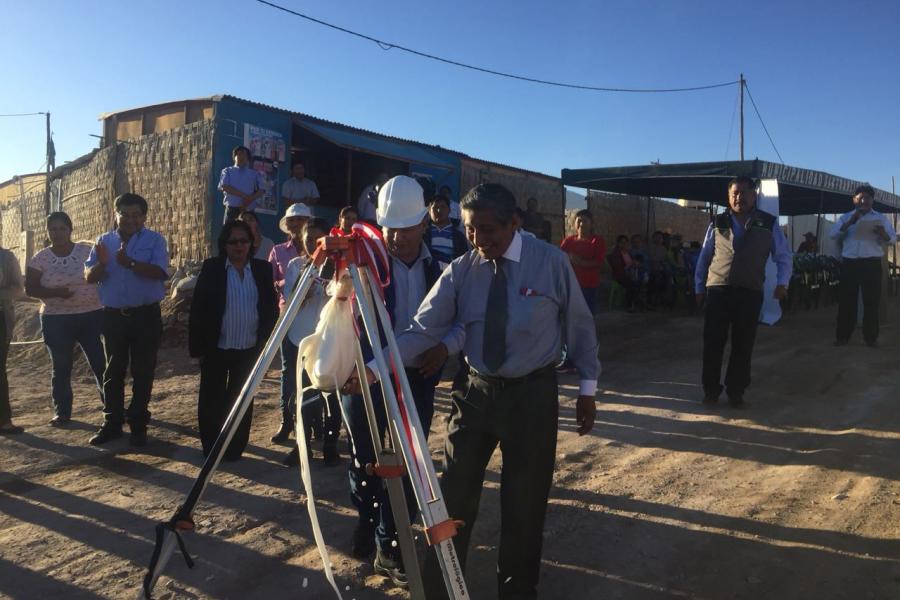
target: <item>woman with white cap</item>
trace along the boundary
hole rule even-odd
[[[289,206],[285,214],[279,221],[279,228],[289,236],[286,242],[275,245],[268,257],[273,269],[274,284],[279,296],[279,306],[282,311],[286,302],[284,286],[288,264],[296,257],[306,255],[302,237],[304,226],[312,216],[309,208],[304,203],[296,203]],[[288,441],[292,427],[291,402],[296,386],[292,384],[296,361],[296,347],[286,338],[282,345],[281,402],[282,419],[279,429],[271,438],[272,442],[282,443]]]

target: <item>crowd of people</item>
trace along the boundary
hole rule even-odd
[[[602,271],[608,268],[628,310],[670,306],[679,290],[706,301],[702,379],[706,404],[714,403],[725,388],[733,405],[741,405],[750,380],[750,363],[766,258],[773,256],[779,268],[775,297],[783,297],[790,272],[789,250],[776,218],[755,208],[755,182],[739,177],[729,185],[729,209],[711,223],[704,242],[684,245],[680,236],[654,232],[647,247],[641,235],[619,235],[611,252],[594,230],[594,216],[587,210],[577,212],[574,232],[557,248],[539,238],[547,229],[531,201],[522,212],[512,193],[500,184],[478,184],[457,204],[446,187],[436,190],[428,178],[382,177],[354,205],[342,208],[334,224],[316,215],[319,191],[296,164],[282,194],[287,206],[278,224],[286,239],[278,244],[261,234],[254,207],[261,194],[261,181],[248,165],[249,150],[238,146],[220,179],[226,218],[217,240],[217,255],[204,260],[191,301],[188,351],[200,364],[197,420],[202,454],[208,456],[228,414],[322,236],[351,234],[358,219],[380,227],[389,257],[385,302],[424,433],[430,432],[436,387],[449,356],[459,357],[444,441],[442,490],[449,515],[467,523],[455,539],[463,568],[488,461],[498,445],[503,455],[499,581],[501,597],[534,598],[540,568],[543,521],[554,470],[558,406],[557,369],[578,373],[576,416],[580,436],[593,428],[599,363],[595,325]],[[52,426],[65,427],[73,415],[71,377],[75,345],[80,346],[95,377],[103,409],[102,425],[89,441],[100,446],[122,436],[127,423],[132,446],[145,446],[157,356],[162,333],[161,307],[169,265],[165,238],[144,225],[150,207],[144,197],[129,193],[114,199],[116,226],[91,244],[72,242],[72,219],[56,211],[45,220],[50,244],[27,261],[24,283],[14,254],[0,248],[0,328],[0,434],[14,434],[5,369],[13,322],[13,300],[23,293],[40,300],[43,337],[51,358]],[[359,515],[351,543],[354,557],[372,559],[375,571],[401,586],[407,586],[394,517],[383,483],[370,465],[377,462],[360,386],[371,385],[378,434],[385,437],[388,423],[374,372],[366,370],[364,383],[354,374],[339,392],[316,391],[296,368],[299,342],[315,330],[335,268],[325,262],[281,345],[280,423],[270,441],[285,444],[293,434],[319,441],[325,465],[348,464],[350,497]],[[845,315],[855,308],[856,290],[862,286],[866,311],[865,338],[872,346],[877,338],[877,312],[871,309],[873,253],[895,235],[871,209],[870,190],[861,190],[857,209],[840,220],[832,236],[855,239],[864,227],[868,238],[844,248],[853,288],[842,296],[837,343],[845,343],[853,329]],[[224,454],[224,460],[239,461],[248,443],[253,412],[251,404]],[[443,580],[432,552],[423,572],[429,598],[444,598]],[[344,414],[350,441],[349,461],[341,458],[338,442]],[[733,346],[723,386],[720,366],[730,330]],[[133,380],[130,403],[125,403],[125,378],[129,369]],[[290,466],[300,462],[296,447],[283,460]],[[297,411],[301,411],[306,431],[294,431]],[[407,482],[407,505],[417,505]],[[520,410],[525,396],[530,409]]]
[[[658,231],[652,234],[649,246],[645,246],[643,235],[617,235],[614,247],[607,253],[606,241],[594,232],[594,216],[586,208],[575,214],[574,225],[575,233],[562,241],[561,249],[568,254],[589,307],[596,312],[600,299],[601,270],[608,269],[612,285],[608,305],[614,307],[621,305],[629,312],[674,307],[680,297],[686,297],[692,306],[693,288],[692,283],[701,246],[699,242],[684,243],[681,235]]]

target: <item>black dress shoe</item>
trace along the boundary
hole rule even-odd
[[[337,466],[343,463],[343,462],[336,448],[323,448],[323,461],[326,466]]]
[[[364,523],[359,522],[354,530],[351,554],[354,558],[364,560],[369,559],[376,550],[376,546],[374,537],[375,529],[371,523]]]
[[[137,428],[131,430],[130,437],[129,441],[131,446],[136,447],[144,447],[147,443],[147,437],[146,428]]]
[[[108,428],[104,426],[100,428],[94,436],[90,438],[89,443],[94,446],[102,445],[112,440],[122,437],[123,433],[122,428]]]
[[[281,462],[284,465],[290,467],[296,466],[300,464],[299,455],[299,448],[295,445],[283,458]]]
[[[49,421],[49,425],[55,427],[60,427],[64,426],[70,422],[71,418],[61,415],[56,415]]]
[[[744,405],[743,393],[728,393],[728,402],[731,407],[738,408],[742,408]]]
[[[373,565],[375,573],[389,578],[395,586],[404,589],[408,588],[408,581],[401,561],[388,556],[379,549],[376,554],[376,557]]]
[[[282,443],[286,442],[290,439],[290,435],[292,430],[291,424],[288,422],[282,422],[277,432],[270,438],[272,443]]]

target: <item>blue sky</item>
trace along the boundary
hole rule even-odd
[[[558,89],[507,80],[428,61],[323,28],[249,0],[23,2],[5,3],[0,114],[51,110],[58,165],[96,147],[99,113],[171,100],[227,93],[373,130],[453,148],[478,157],[557,175],[564,168],[737,159],[736,87],[679,94],[609,94]],[[895,37],[900,23],[900,1],[751,2],[671,0],[448,2],[392,2],[275,0],[295,10],[399,44],[468,63],[539,78],[610,87],[680,87],[736,80],[742,70],[785,163],[867,181],[889,191],[892,174],[900,177],[900,54]],[[44,118],[0,118],[0,180],[39,169],[44,159]],[[748,102],[746,106],[746,157],[778,160]]]

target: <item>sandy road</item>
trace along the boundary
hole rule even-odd
[[[600,318],[603,367],[598,424],[589,436],[574,435],[574,377],[563,378],[557,475],[547,518],[541,598],[565,599],[661,598],[878,598],[900,598],[900,412],[898,408],[900,325],[883,327],[882,348],[873,351],[858,343],[845,348],[830,347],[834,308],[791,315],[777,328],[760,328],[747,409],[707,408],[697,403],[701,319],[675,315],[608,313]],[[67,430],[49,428],[47,360],[42,349],[12,351],[10,369],[14,413],[25,434],[0,440],[0,595],[13,598],[134,598],[151,552],[154,523],[169,517],[195,478],[201,460],[195,425],[197,375],[180,348],[161,351],[148,447],[134,453],[123,439],[99,450],[85,444],[99,417],[97,397],[82,363],[77,367],[75,420]],[[176,556],[158,587],[157,598],[329,598],[311,535],[297,473],[278,464],[285,449],[267,442],[277,420],[277,378],[272,370],[257,401],[251,445],[243,461],[223,467],[195,515],[199,530],[187,542],[199,565],[190,572]],[[344,467],[325,467],[316,455],[312,472],[322,523],[345,599],[404,598],[349,554],[353,523]],[[491,463],[471,552],[468,580],[474,599],[495,597],[494,567],[499,529],[499,454]],[[447,392],[441,389],[431,440],[437,452],[447,409]]]

